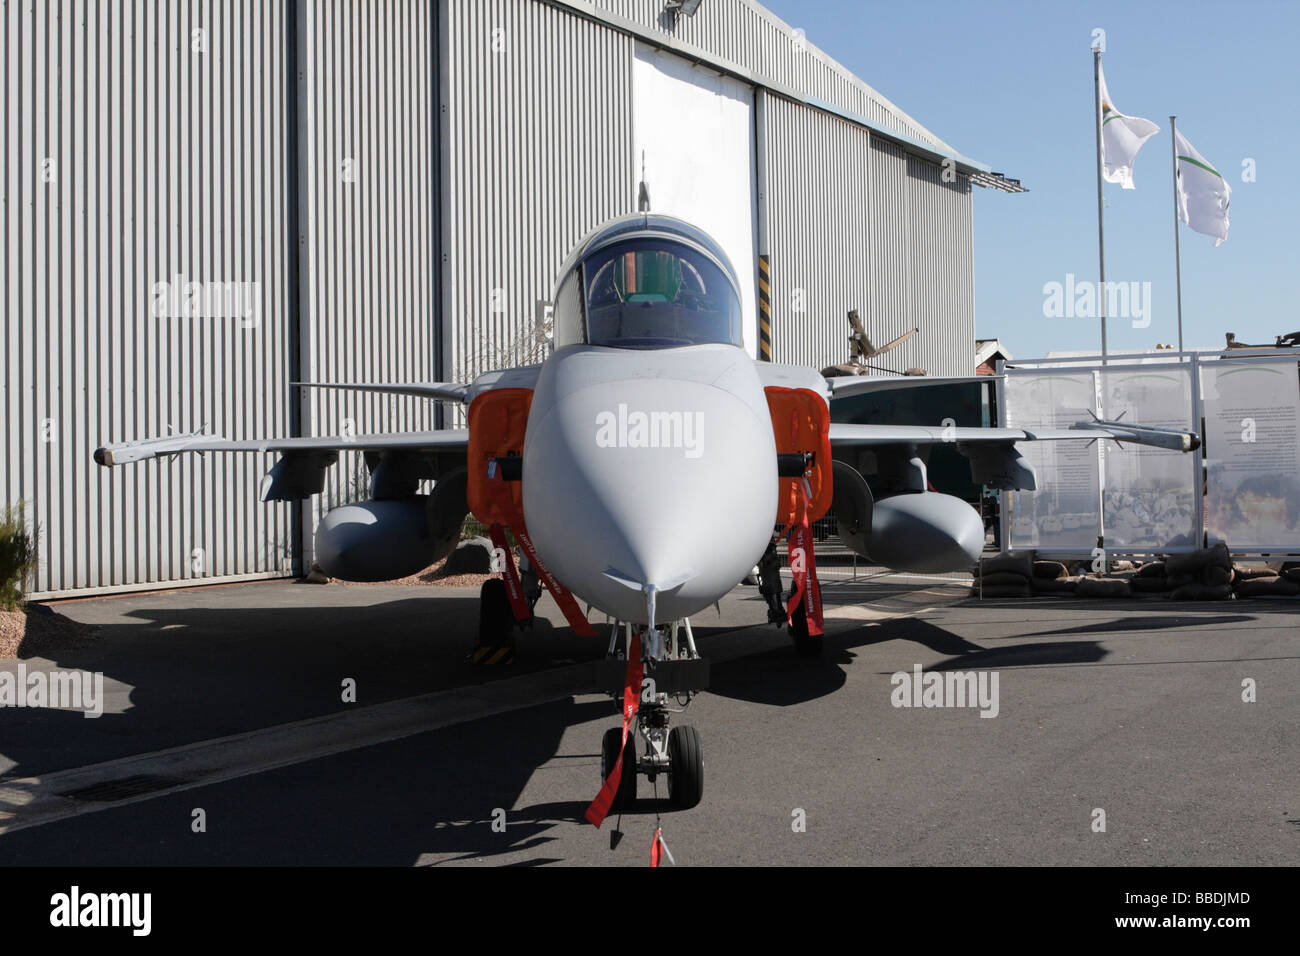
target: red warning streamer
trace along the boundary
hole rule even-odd
[[[570,625],[577,634],[586,637],[594,637],[597,633],[579,607],[575,598],[549,571],[537,556],[526,528],[521,525],[515,532],[521,548],[551,594]]]
[[[528,559],[564,615],[571,628],[584,637],[595,637],[595,630],[565,586],[559,583],[537,556],[537,550],[533,548],[533,540],[524,524],[524,517],[515,506],[515,501],[497,463],[493,462],[486,489],[500,514],[510,516],[510,527]],[[506,538],[503,532],[499,539],[493,535],[493,547],[506,549],[506,591],[510,593],[510,604],[515,612],[515,620],[528,620],[533,614],[523,596],[524,589],[515,570],[515,560],[504,542]],[[515,592],[519,592],[520,605],[515,602]],[[500,529],[500,524],[492,524],[490,528]]]
[[[664,840],[662,834],[662,828],[657,828],[655,832],[651,850],[651,868],[660,868],[663,857],[666,856],[670,863],[676,866],[675,861]]]
[[[622,736],[618,756],[611,771],[598,794],[584,814],[585,818],[598,829],[609,812],[620,783],[623,770],[623,759],[630,728],[639,708],[640,696],[643,673],[640,638],[635,633],[630,642],[625,682],[623,693],[623,715]],[[637,772],[633,766],[632,773]]]
[[[504,556],[500,559],[504,565],[502,569],[509,599],[515,619],[520,622],[527,621],[531,616],[531,611],[526,600],[516,566],[502,526],[498,524],[494,524],[489,527],[489,535],[493,544],[495,554]]]
[[[808,489],[806,481],[798,481],[796,485],[797,521],[789,528],[788,558],[795,584],[795,592],[787,606],[788,623],[793,627],[793,615],[800,602],[807,600],[805,613],[809,635],[814,636],[824,634],[823,618],[813,541],[808,515]]]
[[[547,569],[537,556],[521,514],[515,506],[514,499],[498,465],[494,461],[487,488],[498,513],[510,516],[509,525],[526,556],[555,600],[571,627],[581,636],[592,637],[597,633],[582,612],[573,596]],[[494,523],[489,530],[495,548],[504,549],[507,588],[516,619],[521,622],[531,618],[531,610],[526,603],[510,551],[505,542],[504,533],[500,525]]]

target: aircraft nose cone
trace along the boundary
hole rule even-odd
[[[647,379],[592,385],[559,398],[537,422],[530,419],[525,451],[523,488],[525,519],[542,560],[573,593],[621,621],[646,622],[646,584],[655,586],[657,624],[696,613],[728,592],[753,566],[770,538],[776,506],[775,452],[769,420],[761,420],[750,405],[725,390],[698,382]]]

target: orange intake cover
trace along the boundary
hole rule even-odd
[[[471,402],[468,412],[469,435],[467,504],[478,521],[488,525],[520,526],[523,512],[522,499],[522,481],[501,482],[488,478],[488,463],[493,458],[522,455],[527,423],[533,392],[525,388],[502,388],[483,392]]]
[[[811,452],[815,455],[811,469],[806,474],[811,492],[808,517],[810,522],[819,519],[829,511],[833,499],[832,461],[829,437],[830,415],[828,405],[822,396],[808,389],[769,386],[765,390],[771,416],[777,453],[786,454]],[[798,479],[780,478],[781,486],[776,521],[789,525],[798,519]]]

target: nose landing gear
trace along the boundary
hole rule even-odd
[[[660,774],[666,775],[669,804],[676,809],[691,809],[700,803],[703,794],[704,768],[702,748],[697,730],[690,726],[670,727],[671,715],[683,713],[693,697],[708,685],[708,662],[698,655],[688,619],[655,628],[635,625],[638,641],[632,642],[634,624],[613,624],[609,654],[598,668],[600,688],[621,700],[625,690],[628,646],[641,645],[643,674],[639,706],[628,730],[620,777],[610,810],[628,810],[636,803],[637,777],[642,774],[654,783]],[[607,730],[602,741],[602,781],[608,780],[618,758],[623,732],[621,727]],[[676,708],[668,706],[674,701],[682,706]]]

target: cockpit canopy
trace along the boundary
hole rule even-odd
[[[636,216],[600,231],[580,249],[562,281],[555,303],[556,346],[586,344],[625,348],[661,348],[709,343],[741,344],[741,306],[735,281],[723,254],[707,236],[687,224],[664,217]]]

